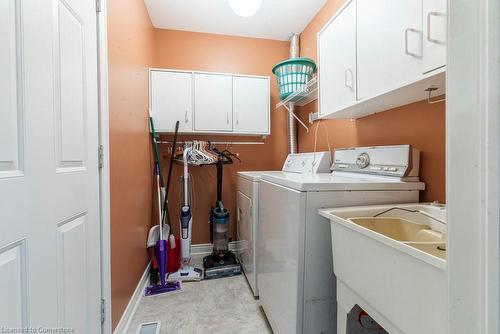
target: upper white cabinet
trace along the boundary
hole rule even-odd
[[[357,31],[358,91],[357,95],[358,99],[364,99],[394,89],[414,80],[422,73],[421,67],[422,53],[422,0],[407,0],[403,1],[385,0],[357,0]]]
[[[233,128],[235,132],[242,133],[265,133],[269,132],[270,121],[269,80],[266,78],[261,78],[233,76]]]
[[[210,74],[206,74],[194,73],[194,86],[195,116],[195,130],[200,131],[232,131],[233,127],[232,96],[232,77],[228,75]]]
[[[319,118],[358,118],[428,98],[428,87],[438,88],[432,93],[436,96],[445,93],[446,29],[446,0],[407,0],[403,1],[385,0],[348,0],[345,4],[318,34],[319,102]]]
[[[423,19],[424,25],[423,29],[424,33],[423,48],[424,55],[423,74],[437,69],[446,65],[446,37],[447,17],[446,13],[447,5],[447,0],[423,0]]]
[[[319,109],[320,117],[324,115],[347,106],[351,105],[356,102],[356,9],[355,2],[351,2],[339,12],[335,18],[335,24],[329,24],[318,34],[319,54],[319,62],[321,65],[319,68],[319,94],[321,98]]]
[[[179,132],[190,133],[208,133],[255,135],[270,135],[270,90],[269,77],[226,74],[158,69],[150,69],[150,109],[158,132],[174,132],[176,120],[180,122]]]
[[[193,111],[192,78],[192,73],[186,72],[162,71],[152,71],[150,74],[150,100],[152,113],[155,123],[156,130],[159,132],[166,132],[173,131],[177,120],[180,122],[179,131],[184,132],[188,132],[193,130]]]

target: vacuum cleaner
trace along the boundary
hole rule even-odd
[[[241,266],[235,254],[229,250],[228,243],[229,211],[224,206],[222,200],[222,187],[223,163],[221,159],[216,163],[217,171],[217,201],[216,206],[212,209],[210,217],[210,222],[212,226],[212,237],[213,249],[212,254],[203,258],[204,276],[205,279],[212,279],[233,276],[241,274]]]
[[[160,278],[160,282],[156,284],[151,284],[145,288],[145,296],[149,296],[180,290],[181,286],[181,283],[177,281],[172,282],[167,282],[166,278],[167,262],[167,241],[164,237],[170,237],[164,235],[165,214],[169,215],[167,199],[170,183],[172,164],[176,144],[179,125],[179,121],[176,122],[175,132],[169,173],[166,190],[163,196],[162,193],[161,170],[157,144],[157,140],[152,119],[150,116],[150,123],[151,131],[155,153],[155,170],[157,191],[159,227],[159,239],[156,243],[156,260],[158,263]],[[171,227],[169,230],[169,235],[171,232]],[[170,220],[169,217],[166,219]]]
[[[199,281],[202,279],[203,271],[190,265],[191,259],[191,249],[192,227],[193,222],[192,219],[191,204],[189,198],[189,184],[188,161],[189,148],[185,148],[183,155],[183,161],[184,167],[182,179],[183,185],[183,204],[181,208],[180,219],[181,258],[181,268],[176,272],[169,275],[168,280],[191,281]]]

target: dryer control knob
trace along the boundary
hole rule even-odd
[[[370,161],[369,156],[367,153],[361,153],[357,158],[356,163],[357,167],[361,169],[365,168],[369,165]]]

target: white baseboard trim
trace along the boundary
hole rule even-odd
[[[140,280],[137,285],[131,298],[124,312],[113,333],[114,334],[125,334],[128,330],[132,319],[140,302],[143,297],[145,288],[149,280],[149,276],[150,264],[149,262]]]
[[[191,250],[192,255],[208,255],[212,253],[213,248],[213,244],[209,243],[204,243],[206,244],[196,244],[192,245]],[[240,249],[240,241],[231,241],[233,242],[229,242],[229,249],[232,251],[236,251]]]

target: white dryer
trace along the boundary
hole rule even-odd
[[[424,189],[424,183],[418,182],[419,152],[408,145],[399,146],[371,147],[336,150],[334,154],[333,172],[322,174],[276,173],[262,175],[259,187],[258,266],[259,297],[263,308],[275,334],[285,334],[302,333],[306,334],[327,333],[336,333],[336,291],[333,267],[330,225],[318,213],[318,209],[325,208],[372,204],[410,203],[419,201],[419,191]]]
[[[256,254],[259,202],[259,182],[263,174],[284,173],[288,172],[297,174],[328,173],[330,168],[330,154],[326,152],[289,154],[283,166],[282,171],[242,171],[237,173],[237,235],[239,243],[237,250],[237,254],[243,269],[245,275],[255,297],[259,295],[258,291],[257,276],[257,259]]]

